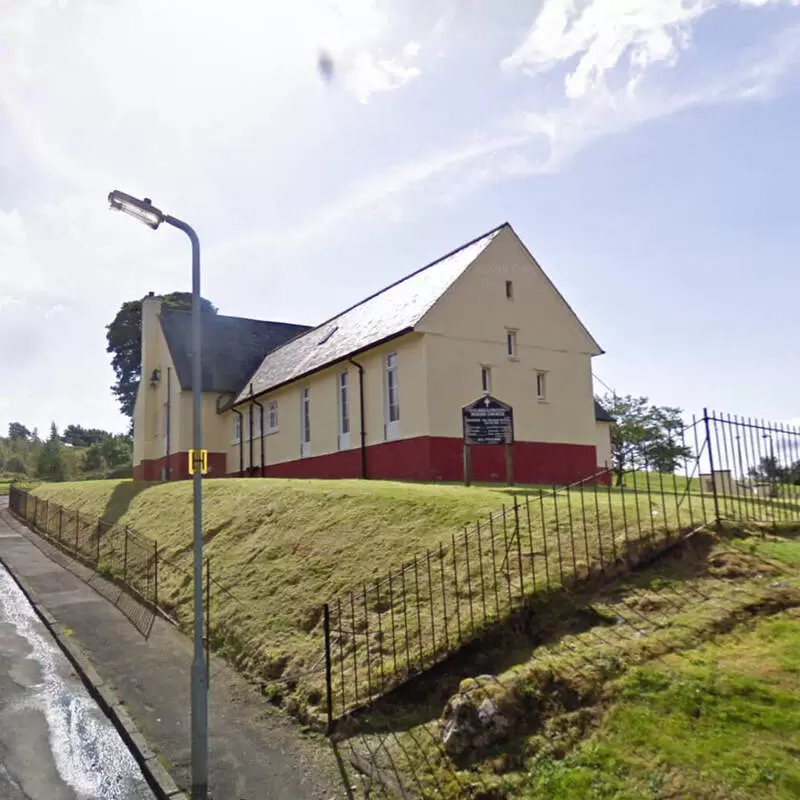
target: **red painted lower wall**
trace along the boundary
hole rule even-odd
[[[184,451],[170,454],[170,456],[151,460],[144,460],[134,467],[133,474],[134,480],[158,481],[165,480],[183,480],[191,477],[189,473],[188,452]],[[208,455],[208,477],[222,477],[226,475],[227,467],[227,458],[225,453],[210,453]]]
[[[461,439],[442,437],[418,437],[373,445],[366,449],[367,477],[373,479],[458,482],[463,481],[463,452]],[[593,483],[610,484],[611,472],[598,475],[595,446],[536,442],[517,442],[513,445],[514,481],[521,484],[567,484],[594,477]],[[256,465],[253,471],[245,470],[245,476],[308,478],[361,478],[361,452],[358,448],[271,465],[262,469]],[[503,446],[472,446],[471,451],[472,481],[477,482],[503,482],[507,480],[505,450]],[[168,480],[188,480],[188,453],[184,451],[159,459],[144,461],[134,468],[133,479],[155,481],[164,479],[164,467],[170,468]],[[226,473],[226,453],[209,453],[209,477],[241,477],[241,472]]]
[[[375,479],[458,482],[463,481],[463,452],[461,439],[442,437],[418,437],[369,446],[366,451],[367,477]],[[518,442],[513,445],[514,477],[515,483],[534,484],[568,484],[595,476],[592,482],[609,483],[610,474],[598,475],[595,446],[532,442]],[[350,450],[270,465],[261,470],[256,466],[252,474],[268,477],[318,478],[361,478],[361,453],[359,449]],[[473,446],[471,452],[472,478],[473,482],[503,482],[507,481],[505,448],[501,446]],[[236,472],[232,476],[239,477],[242,473]]]

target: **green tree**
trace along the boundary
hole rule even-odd
[[[31,433],[25,426],[18,422],[10,422],[8,429],[8,438],[13,441],[24,440],[29,440],[31,437]]]
[[[112,365],[117,380],[111,388],[119,403],[123,414],[132,420],[135,400],[141,374],[141,343],[142,299],[124,302],[115,317],[106,328],[107,352],[112,354]],[[163,305],[174,308],[191,309],[191,293],[175,292],[161,298]],[[203,312],[216,314],[218,309],[209,301],[202,298],[201,305]]]
[[[616,486],[622,486],[625,472],[638,469],[646,469],[669,473],[674,472],[686,458],[691,457],[691,449],[683,445],[682,436],[683,424],[680,408],[651,405],[647,397],[607,395],[598,401],[615,420],[611,427],[612,468],[616,476]]]
[[[762,458],[758,466],[750,469],[749,473],[752,478],[759,480],[778,482],[790,482],[790,478],[791,468],[782,467],[775,456],[767,456]]]
[[[11,455],[8,459],[5,465],[5,468],[8,473],[19,474],[23,475],[27,474],[27,467],[22,458],[18,455]]]
[[[132,462],[132,448],[129,439],[124,436],[115,436],[106,438],[99,446],[100,452],[104,460],[110,469]]]
[[[97,444],[92,444],[85,452],[84,460],[82,466],[83,472],[98,472],[105,471],[107,466],[101,450],[101,445]]]
[[[41,449],[37,462],[37,476],[44,480],[57,482],[67,480],[67,468],[63,457],[62,446],[54,421],[51,425],[50,436]]]
[[[61,436],[61,440],[64,444],[68,444],[77,447],[90,447],[91,445],[99,443],[114,435],[101,429],[88,429],[81,426],[72,424],[67,426]]]

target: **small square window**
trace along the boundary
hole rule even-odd
[[[513,330],[507,330],[507,353],[509,357],[516,358],[517,356],[517,332]]]
[[[538,400],[543,401],[546,399],[546,372],[536,372],[536,384],[537,396]]]
[[[509,280],[505,280],[505,292],[507,300],[514,300],[514,294],[513,281]]]
[[[487,394],[492,391],[491,378],[491,367],[482,366],[481,369],[481,387],[483,392]]]

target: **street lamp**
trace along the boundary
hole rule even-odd
[[[202,456],[201,399],[201,336],[200,249],[197,234],[188,224],[167,214],[153,206],[149,198],[141,200],[114,189],[108,197],[111,208],[128,214],[155,230],[163,222],[183,231],[190,239],[192,251],[192,386],[194,415],[193,428],[194,467],[193,474],[194,625],[194,656],[191,669],[191,791],[193,800],[206,800],[208,792],[207,694],[208,674],[203,647],[203,603],[202,580],[203,549],[202,528],[202,487],[201,460]]]

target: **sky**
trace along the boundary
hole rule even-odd
[[[171,227],[153,231],[108,208],[107,194],[113,187],[141,197],[196,227],[202,243],[203,293],[225,314],[313,325],[504,221],[508,220],[606,352],[592,362],[598,386],[701,414],[703,407],[777,421],[800,420],[800,372],[793,351],[800,300],[797,131],[800,127],[800,0],[296,0],[292,3],[232,0],[0,0],[0,431],[13,419],[46,432],[51,421],[123,431],[128,428],[109,389],[114,379],[104,329],[127,299],[190,288],[189,240]],[[330,53],[335,68],[329,82],[318,71],[319,52]]]

